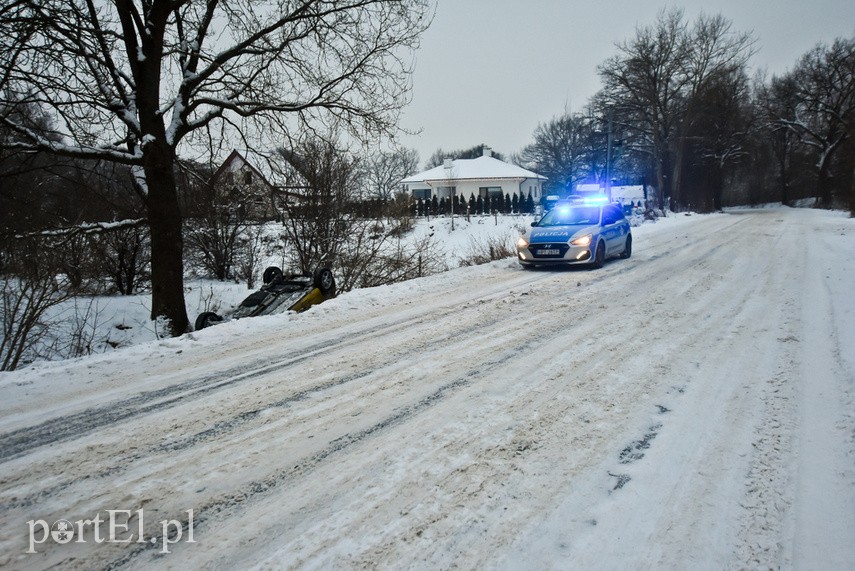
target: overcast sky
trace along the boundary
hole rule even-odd
[[[829,43],[835,38],[855,36],[855,0],[686,0],[676,3],[641,0],[608,0],[604,2],[559,0],[438,0],[436,16],[416,55],[412,103],[404,112],[402,125],[409,130],[422,129],[421,135],[402,137],[403,145],[418,150],[421,166],[438,147],[450,151],[485,143],[507,156],[530,143],[536,126],[566,111],[579,111],[600,86],[595,67],[616,52],[615,43],[634,37],[636,27],[652,24],[663,7],[682,7],[691,22],[701,13],[721,14],[733,22],[733,30],[754,33],[758,52],[751,61],[752,69],[766,69],[771,75],[791,68],[799,56],[821,41]]]

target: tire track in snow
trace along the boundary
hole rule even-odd
[[[303,363],[331,349],[346,344],[353,344],[378,335],[392,335],[434,318],[424,315],[406,316],[391,324],[385,323],[357,333],[345,333],[320,343],[308,352],[296,357],[288,357],[272,363],[266,361],[260,367],[258,362],[223,373],[214,374],[151,391],[146,391],[129,398],[86,409],[78,413],[62,417],[60,421],[53,419],[31,426],[24,427],[0,435],[0,464],[46,445],[68,440],[136,416],[159,411],[216,391],[228,388],[236,384],[262,376],[283,368]],[[514,288],[550,278],[550,275],[531,275],[525,280],[514,280]],[[495,296],[494,291],[470,301],[487,300]]]
[[[484,324],[480,319],[461,329],[449,328],[442,337],[425,338],[420,344],[382,353],[384,360],[368,370],[339,377],[304,388],[272,402],[265,403],[261,406],[238,412],[206,429],[180,438],[151,446],[147,450],[110,458],[111,466],[94,474],[88,473],[48,488],[44,488],[35,493],[0,504],[0,511],[31,506],[80,482],[114,477],[126,471],[137,461],[158,454],[180,451],[239,430],[271,410],[283,409],[316,396],[371,377],[392,366],[399,365],[408,354],[423,354],[425,350],[483,331]],[[298,365],[315,354],[304,358],[254,371],[253,377],[281,370],[290,366]],[[462,309],[478,314],[484,300],[494,298],[494,293],[466,302]],[[395,327],[387,330],[382,335],[396,336],[403,326],[409,330],[418,325],[413,318]],[[458,309],[451,318],[456,322],[464,322]],[[372,329],[366,336],[379,335]],[[434,352],[440,353],[445,349],[434,349]],[[221,388],[228,385],[221,384],[214,388]],[[203,390],[194,394],[203,396]]]
[[[309,457],[299,460],[291,467],[279,470],[261,479],[249,482],[233,492],[219,497],[200,507],[193,517],[194,531],[204,527],[205,523],[214,516],[226,513],[233,509],[241,509],[245,502],[280,487],[293,479],[307,475],[330,458],[356,444],[362,443],[369,438],[400,424],[440,403],[444,398],[469,385],[475,380],[488,374],[498,367],[518,356],[518,351],[514,348],[503,355],[448,382],[413,404],[402,407],[380,421],[366,428],[336,438],[320,451]],[[122,568],[144,553],[150,553],[160,548],[159,542],[140,544],[119,558],[108,563],[102,568],[109,570]],[[178,518],[184,533],[189,529],[189,518]]]

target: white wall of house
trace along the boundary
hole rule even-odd
[[[645,201],[647,197],[646,191],[644,185],[634,185],[630,186],[615,186],[611,188],[612,200],[619,202],[625,205],[631,203],[636,204]]]
[[[412,196],[419,198],[429,195],[430,197],[447,198],[451,195],[449,187],[453,186],[457,195],[467,200],[472,194],[476,197],[486,194],[481,189],[488,189],[492,191],[500,190],[503,196],[506,194],[512,196],[516,194],[526,199],[530,191],[534,200],[538,201],[542,194],[542,181],[538,179],[485,179],[481,180],[473,179],[468,180],[431,181],[431,184],[423,183],[410,183],[406,185],[407,192]]]

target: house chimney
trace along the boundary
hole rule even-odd
[[[444,161],[443,166],[445,169],[449,169],[453,168],[453,160],[450,158],[445,158]]]
[[[492,157],[492,149],[488,146],[484,146],[482,152],[482,156],[487,157]]]

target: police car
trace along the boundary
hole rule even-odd
[[[610,203],[603,197],[560,201],[532,226],[517,242],[518,260],[523,267],[559,265],[588,265],[595,268],[601,268],[607,258],[618,256],[629,259],[632,252],[632,236],[629,222],[625,217],[620,204]]]

